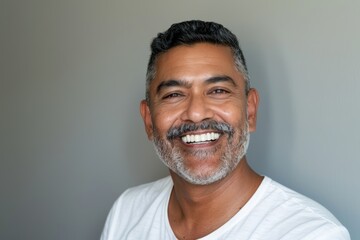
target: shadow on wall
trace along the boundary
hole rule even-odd
[[[292,164],[292,150],[294,138],[293,127],[294,122],[293,115],[293,110],[289,85],[289,77],[285,60],[282,53],[283,49],[277,45],[276,41],[272,39],[267,39],[266,42],[262,41],[261,44],[267,44],[261,46],[259,42],[253,41],[247,43],[248,51],[247,62],[253,86],[259,91],[260,99],[260,104],[258,114],[257,131],[252,134],[248,154],[249,163],[261,174],[267,175],[272,178],[281,182],[290,179]],[[259,39],[254,36],[254,39]]]
[[[129,103],[128,109],[132,109],[132,114],[127,114],[126,123],[129,129],[128,128],[126,139],[126,149],[128,158],[125,159],[128,173],[129,173],[129,180],[132,186],[145,183],[156,180],[165,176],[168,175],[168,169],[163,164],[156,154],[151,141],[148,140],[139,110],[140,101],[141,101],[144,95],[143,88],[139,87],[135,94],[131,95],[134,96]],[[139,85],[146,84],[141,82]]]

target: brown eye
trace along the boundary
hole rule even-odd
[[[217,89],[213,90],[210,94],[224,94],[229,93],[227,90],[221,89]]]
[[[177,93],[170,93],[172,94],[168,94],[163,97],[163,99],[175,98],[178,97],[183,96],[181,94]]]

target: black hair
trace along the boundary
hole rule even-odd
[[[246,84],[246,93],[250,87],[249,77],[244,56],[240,47],[236,36],[226,28],[220,24],[213,22],[207,22],[199,20],[192,20],[190,21],[186,21],[174,24],[166,31],[158,34],[153,40],[151,44],[151,53],[147,68],[146,83],[146,99],[150,104],[149,93],[150,82],[155,78],[156,72],[156,60],[159,55],[166,52],[172,48],[182,45],[192,45],[198,43],[211,43],[230,47],[234,57],[234,64],[238,71],[243,74]]]

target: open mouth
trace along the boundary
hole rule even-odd
[[[210,142],[219,139],[220,135],[220,133],[212,132],[207,132],[209,133],[197,134],[191,134],[182,136],[181,138],[184,143],[191,144],[198,144]]]

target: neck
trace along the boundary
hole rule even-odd
[[[206,235],[215,230],[221,226],[238,212],[247,202],[255,192],[262,181],[262,177],[252,170],[244,157],[240,162],[236,168],[225,178],[217,182],[207,185],[195,185],[187,182],[171,171],[171,175],[174,183],[174,187],[170,199],[168,213],[171,226],[175,234],[179,238],[198,238]]]

